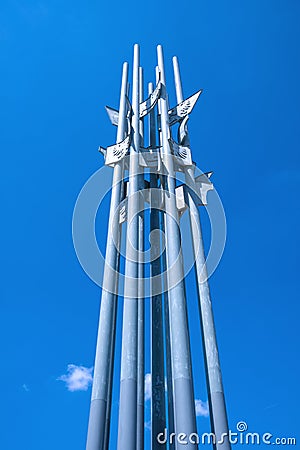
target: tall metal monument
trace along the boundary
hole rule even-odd
[[[197,434],[190,339],[180,223],[183,214],[189,214],[190,230],[193,247],[202,335],[199,340],[203,348],[210,416],[211,430],[216,437],[213,448],[217,450],[230,450],[226,411],[202,237],[198,206],[206,205],[206,194],[213,187],[209,179],[211,173],[195,175],[196,166],[192,159],[187,122],[202,90],[185,99],[183,95],[178,60],[174,56],[173,63],[177,106],[169,108],[162,46],[157,46],[157,64],[154,83],[149,83],[145,97],[143,87],[143,71],[140,65],[139,46],[135,44],[131,87],[128,81],[128,63],[123,64],[119,109],[106,108],[112,124],[117,127],[116,144],[100,149],[107,165],[113,168],[113,176],[99,324],[86,450],[115,450],[110,442],[112,401],[114,370],[118,296],[123,299],[121,354],[121,370],[119,384],[118,424],[113,431],[118,435],[117,450],[198,449],[199,429]],[[144,443],[145,311],[144,301],[150,300],[151,320],[151,336],[147,338],[151,346],[151,442]],[[124,259],[124,291],[120,294],[121,239],[127,244]],[[146,233],[150,240],[150,250],[145,252],[144,243]],[[145,273],[146,265],[150,271],[148,288]],[[183,184],[177,181],[178,172],[185,178]],[[159,439],[166,430],[170,440]]]

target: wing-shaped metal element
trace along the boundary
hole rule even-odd
[[[118,126],[119,112],[119,111],[115,109],[108,106],[105,106],[105,108],[109,117],[110,121],[111,121],[112,125],[117,126]]]
[[[106,157],[106,152],[107,152],[106,148],[99,146],[98,151],[103,154],[104,158]]]
[[[183,146],[179,144],[172,139],[169,140],[173,155],[175,156],[179,165],[184,166],[191,166],[193,165],[190,148],[187,146]]]
[[[144,102],[140,103],[140,118],[144,117],[145,116],[154,108],[157,103],[160,96],[161,90],[161,81],[159,80],[155,89],[150,95]]]
[[[171,126],[181,120],[189,114],[191,113],[199,97],[203,91],[202,89],[197,92],[185,100],[180,103],[176,106],[170,110],[168,111],[169,117],[169,125]]]
[[[198,206],[207,205],[207,195],[208,191],[213,190],[213,185],[209,179],[211,176],[213,172],[208,172],[198,176],[195,178],[196,186],[199,197],[199,201]]]
[[[187,125],[187,123],[189,119],[189,117],[187,114],[186,116],[181,122],[178,129],[178,141],[180,145],[188,145],[189,143]]]
[[[108,106],[105,106],[107,113],[112,124],[112,125],[117,126],[118,126],[119,116],[119,111],[115,109]],[[129,99],[126,95],[127,113],[126,115],[128,120],[130,120],[132,115],[132,107]]]
[[[105,165],[113,165],[118,162],[123,158],[125,157],[128,152],[128,150],[130,146],[130,135],[127,135],[127,136],[124,140],[119,143],[109,146],[106,149],[102,147],[99,147],[99,151],[105,156]]]

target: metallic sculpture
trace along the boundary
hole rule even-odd
[[[118,435],[117,450],[144,450],[144,349],[145,323],[144,304],[145,300],[144,283],[144,237],[146,227],[144,209],[146,203],[150,206],[149,224],[151,247],[150,251],[151,355],[152,392],[151,399],[151,450],[171,448],[193,450],[198,448],[192,367],[181,240],[180,219],[185,210],[189,214],[199,301],[199,310],[212,432],[216,435],[215,450],[229,450],[228,425],[206,268],[198,206],[207,204],[206,194],[212,187],[210,180],[211,172],[195,177],[195,164],[192,160],[187,123],[202,90],[184,100],[177,58],[173,58],[177,106],[169,109],[162,46],[157,46],[156,88],[149,82],[147,98],[143,98],[143,72],[140,66],[139,46],[134,45],[132,96],[129,101],[128,64],[124,63],[123,68],[119,110],[106,107],[111,123],[117,127],[116,144],[99,149],[105,158],[105,164],[113,168],[113,178],[99,324],[87,442],[87,450],[112,450],[110,443],[110,422],[112,402],[117,306],[118,297],[115,293],[119,278],[121,233],[126,221],[126,243],[120,388],[117,431]],[[173,443],[161,444],[157,438],[167,427],[168,434],[175,433]],[[175,175],[181,171],[185,178],[185,184],[178,184]],[[177,124],[177,141],[171,136]],[[146,139],[150,144],[145,147]],[[144,128],[147,123],[148,133]]]

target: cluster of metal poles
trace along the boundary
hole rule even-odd
[[[110,426],[115,353],[117,306],[118,299],[117,290],[120,265],[120,246],[123,224],[120,218],[120,206],[126,204],[126,236],[125,275],[122,330],[120,387],[117,431],[118,435],[117,450],[143,450],[145,446],[144,429],[145,326],[144,261],[145,217],[143,204],[147,201],[150,205],[151,260],[150,264],[151,306],[151,442],[147,448],[154,450],[170,448],[192,450],[198,448],[197,443],[180,444],[175,438],[172,444],[161,444],[156,437],[167,428],[169,435],[183,433],[189,436],[197,434],[190,340],[180,230],[180,212],[178,208],[176,174],[178,168],[170,142],[172,137],[162,46],[157,46],[156,90],[149,82],[146,102],[143,97],[143,72],[140,66],[139,45],[134,45],[131,103],[129,99],[128,64],[123,64],[119,109],[116,114],[118,152],[113,164],[113,177],[101,304],[87,442],[87,450],[114,450],[110,444]],[[226,435],[222,444],[217,444],[223,434],[228,432],[227,419],[214,323],[207,277],[198,206],[197,185],[194,174],[195,167],[194,163],[183,165],[181,169],[185,176],[184,199],[189,216],[194,255],[202,336],[199,340],[203,348],[211,425],[211,429],[218,439],[213,448],[219,450],[230,450],[230,445]],[[182,105],[184,101],[177,58],[173,57],[173,63],[177,103]],[[144,148],[144,119],[147,114],[149,147]],[[146,178],[148,152],[157,165],[149,163],[150,179]],[[189,146],[189,138],[186,130],[183,145]],[[182,124],[183,116],[178,113],[177,122]],[[141,115],[141,105],[144,101],[145,113]],[[141,164],[142,153],[146,162]],[[125,183],[125,171],[129,178]],[[159,232],[164,235],[164,242]]]

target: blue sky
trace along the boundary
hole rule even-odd
[[[1,235],[2,263],[0,340],[2,349],[1,366],[1,419],[0,448],[14,450],[82,449],[85,445],[90,391],[69,391],[59,377],[67,373],[68,364],[89,368],[93,366],[100,291],[81,269],[73,248],[71,230],[73,207],[83,184],[104,163],[96,148],[114,143],[115,133],[106,116],[104,105],[117,106],[122,62],[127,59],[131,64],[133,43],[139,42],[147,81],[153,80],[156,44],[164,44],[168,83],[172,92],[171,56],[179,56],[186,97],[202,87],[204,92],[193,112],[189,126],[194,159],[203,171],[214,170],[213,181],[222,199],[228,226],[228,238],[223,258],[211,281],[211,286],[230,425],[233,430],[238,420],[246,420],[251,431],[268,432],[280,437],[299,436],[299,357],[298,232],[300,107],[299,76],[300,4],[294,0],[199,1],[127,2],[3,0],[0,6],[0,38],[1,52],[0,95],[2,172],[1,177],[2,208]],[[196,354],[194,365],[198,399],[206,400],[201,355]],[[199,417],[199,430],[208,430],[208,418]],[[98,219],[100,245],[104,245],[105,233]],[[195,291],[189,287],[190,309],[195,301]],[[191,319],[192,334],[197,337],[197,320]]]

